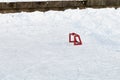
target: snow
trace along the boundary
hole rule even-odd
[[[82,0],[0,0],[0,2],[25,2],[28,1],[26,2],[33,1],[84,1]]]
[[[23,12],[19,13],[0,14],[0,80],[120,80],[120,35],[120,25],[119,27],[120,19],[120,9],[115,10],[114,8],[108,9],[110,8],[102,9],[91,9],[87,8],[89,9],[85,9],[79,10],[80,9],[72,10],[58,11],[38,12],[38,11],[30,13]],[[73,46],[75,45],[69,43],[68,40],[68,34],[71,32],[75,32],[79,34],[80,34],[83,44],[82,46]]]

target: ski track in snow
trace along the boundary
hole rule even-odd
[[[38,11],[30,13],[23,12],[19,13],[0,14],[0,80],[120,80],[120,35],[120,25],[119,27],[120,19],[120,9],[115,10],[114,8],[108,9],[110,8],[102,9],[91,9],[87,8],[89,9],[78,10],[80,9],[73,10],[57,11],[39,12]],[[75,32],[79,34],[80,34],[83,44],[82,46],[74,46],[73,44],[69,44],[68,39],[68,34],[71,32]]]

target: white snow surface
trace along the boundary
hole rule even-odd
[[[80,9],[72,10],[58,11],[38,12],[38,11],[30,13],[23,12],[19,13],[0,14],[0,80],[120,80],[120,24],[120,9],[115,10],[114,8],[108,9],[110,8],[102,9],[91,9],[87,8],[89,9],[78,10]],[[79,46],[75,46],[72,44],[68,42],[68,36],[70,32],[74,32],[79,33],[83,42],[83,45]]]
[[[33,1],[82,1],[84,0],[0,0],[0,2],[27,2],[25,1],[29,2],[30,1],[30,2]]]

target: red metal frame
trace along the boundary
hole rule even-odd
[[[81,36],[75,33],[69,33],[69,41],[70,43],[74,43],[74,45],[82,45],[82,41],[80,37]],[[74,39],[72,41],[72,37],[73,35]]]

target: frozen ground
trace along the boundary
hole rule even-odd
[[[0,14],[0,80],[120,80],[120,24],[120,9],[114,10],[116,9],[87,9],[79,10],[75,9],[77,10],[56,11],[41,12],[25,13],[25,12],[13,14]],[[83,46],[74,46],[73,44],[69,44],[68,39],[68,34],[71,32],[75,32],[80,34],[83,42]]]

